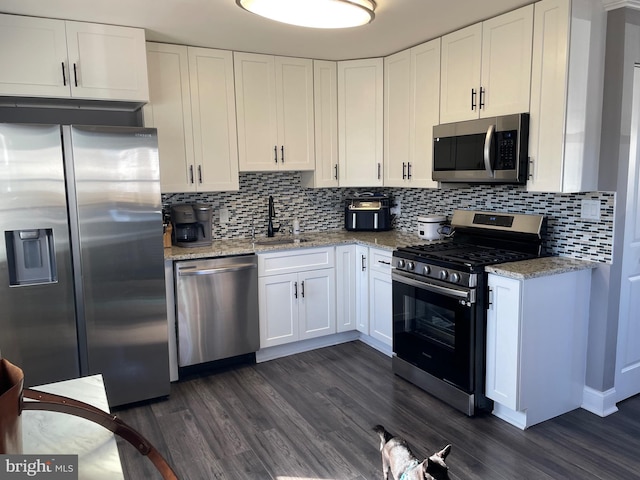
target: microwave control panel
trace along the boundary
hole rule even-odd
[[[497,132],[496,136],[497,156],[494,169],[497,170],[511,170],[516,168],[516,160],[518,157],[517,153],[518,149],[517,140],[517,131],[513,130],[511,131],[505,131]]]

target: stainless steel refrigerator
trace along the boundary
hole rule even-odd
[[[0,250],[0,354],[23,369],[27,386],[63,380],[91,374],[102,374],[111,407],[169,394],[168,335],[164,283],[161,205],[156,130],[143,128],[0,124]]]

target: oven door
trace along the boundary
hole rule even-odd
[[[393,270],[392,275],[393,315],[393,351],[400,358],[437,377],[470,393],[474,392],[475,336],[475,289],[451,286],[410,274]]]

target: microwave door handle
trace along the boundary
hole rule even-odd
[[[494,174],[492,166],[492,160],[490,155],[491,151],[491,146],[493,141],[493,137],[495,132],[495,124],[491,124],[487,130],[485,138],[484,149],[484,160],[485,170],[489,178],[493,178]]]

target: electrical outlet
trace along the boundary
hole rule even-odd
[[[223,225],[229,223],[229,212],[228,208],[220,208],[219,211],[220,220],[220,224]]]
[[[591,199],[583,199],[581,203],[581,219],[583,220],[600,221],[600,201]]]

